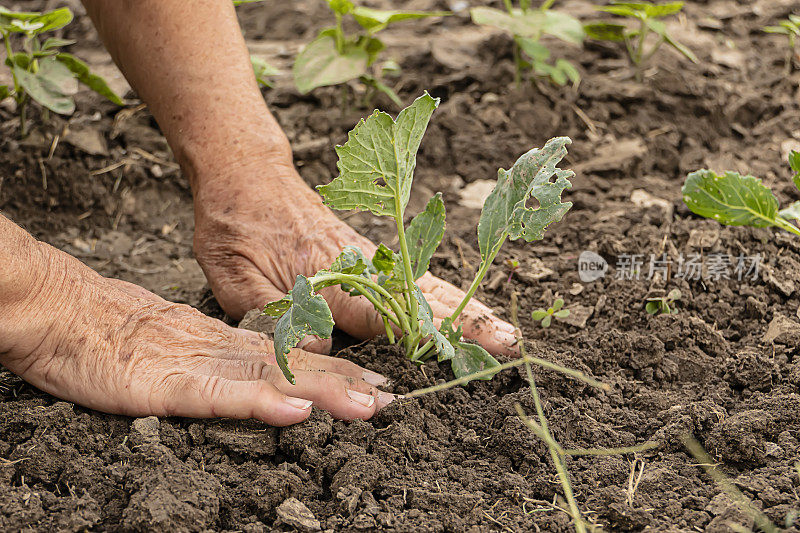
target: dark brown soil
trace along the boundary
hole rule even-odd
[[[589,42],[584,51],[552,47],[579,64],[585,78],[577,91],[538,83],[514,87],[509,38],[469,27],[463,13],[444,22],[414,23],[386,34],[405,73],[395,85],[406,102],[426,89],[443,100],[422,145],[410,212],[418,211],[433,191],[443,191],[448,209],[448,233],[432,264],[433,273],[464,286],[477,264],[475,225],[479,211],[463,206],[460,194],[466,183],[493,178],[498,167],[508,167],[520,153],[559,134],[574,139],[566,165],[578,171],[567,197],[575,207],[536,245],[510,244],[502,253],[479,296],[505,318],[511,293],[520,292],[524,331],[536,355],[588,373],[613,386],[607,394],[552,372],[535,370],[554,436],[567,448],[628,446],[650,440],[658,447],[638,455],[578,458],[567,461],[578,501],[586,517],[610,531],[733,531],[732,523],[751,528],[753,522],[710,481],[679,441],[685,432],[696,436],[740,490],[781,527],[791,527],[800,510],[797,461],[800,455],[800,317],[800,245],[795,237],[767,229],[729,228],[692,216],[681,202],[680,187],[687,172],[703,167],[747,171],[765,179],[784,203],[797,200],[783,152],[800,144],[800,71],[784,74],[784,42],[759,30],[800,7],[793,1],[692,2],[674,25],[675,36],[697,51],[702,63],[694,66],[667,49],[658,54],[642,85],[635,82],[620,47]],[[518,420],[515,404],[534,412],[522,373],[514,370],[487,381],[417,399],[397,401],[368,422],[338,422],[319,410],[304,424],[278,430],[254,422],[135,419],[99,414],[45,395],[7,373],[0,373],[0,530],[264,531],[293,529],[276,509],[290,497],[305,503],[324,529],[415,531],[569,531],[569,518],[551,505],[561,489],[545,448]],[[134,281],[161,295],[222,316],[191,253],[191,196],[147,110],[112,125],[117,109],[83,93],[69,129],[100,133],[108,148],[95,155],[62,140],[48,160],[52,136],[20,144],[9,110],[1,108],[0,207],[5,215],[107,275]],[[367,110],[355,106],[341,110],[339,89],[323,89],[301,98],[286,77],[264,95],[292,140],[301,174],[312,185],[328,181],[335,172],[334,145]],[[664,252],[675,262],[680,254],[763,256],[763,265],[756,279],[647,280],[648,256]],[[247,6],[241,11],[248,39],[297,39],[326,24],[315,2]],[[347,348],[339,354],[392,377],[394,391],[402,393],[453,378],[449,370],[429,363],[420,371],[381,339]],[[557,322],[545,331],[529,319],[530,310],[548,305],[560,295],[574,311],[591,314],[583,326]],[[577,258],[584,249],[600,253],[611,265],[606,278],[585,284],[578,279]],[[676,315],[654,317],[644,313],[644,299],[673,288],[683,291]],[[372,239],[391,241],[391,226],[365,213],[346,219]],[[640,280],[617,279],[617,262],[627,254],[645,255]],[[92,28],[81,18],[72,31],[87,36],[81,50],[98,52]],[[593,15],[588,2],[574,1],[561,7],[586,18]],[[504,261],[511,257],[523,265],[509,280]],[[444,2],[412,1],[416,8],[449,8]],[[40,125],[41,132],[60,132],[63,122]],[[95,175],[89,174],[129,158],[129,164]],[[284,41],[255,43],[265,49]]]

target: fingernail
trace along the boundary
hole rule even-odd
[[[306,410],[311,407],[313,401],[300,398],[287,396],[285,402],[291,406],[298,409],[302,410]]]
[[[381,391],[378,391],[377,398],[377,403],[379,408],[382,408],[393,402],[394,400],[403,398],[405,396],[397,395]]]
[[[371,385],[376,386],[382,386],[388,384],[388,379],[382,375],[378,373],[368,370],[364,370],[362,377],[363,381],[364,381]]]
[[[516,344],[518,340],[515,334],[511,333],[508,333],[504,331],[497,331],[494,336],[497,342],[505,346],[512,346]]]
[[[374,404],[375,400],[373,396],[355,391],[354,390],[346,389],[348,396],[354,401],[366,407],[370,407]]]

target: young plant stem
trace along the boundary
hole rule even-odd
[[[503,0],[508,13],[513,15],[513,8],[512,1],[510,0]]]
[[[371,302],[383,314],[390,320],[392,320],[404,332],[409,332],[410,330],[406,314],[391,294],[375,282],[363,277],[349,274],[337,273],[326,273],[316,275],[309,279],[315,287],[319,284],[329,281],[335,281],[339,283],[347,283],[355,288]],[[371,294],[365,288],[365,287],[373,290],[382,296],[392,309],[394,316],[390,313],[381,311],[381,309],[386,310],[384,306]]]
[[[518,343],[520,347],[520,352],[525,361],[525,368],[533,400],[535,405],[543,439],[547,445],[553,462],[558,474],[570,512],[577,533],[586,533],[586,529],[573,494],[569,476],[559,452],[561,446],[557,444],[550,431],[549,427],[537,389],[530,364],[527,360],[527,353],[518,320],[518,297],[516,292],[511,295],[511,315],[512,323],[515,327]]]
[[[418,331],[419,327],[418,318],[418,303],[414,295],[415,281],[411,265],[403,221],[403,210],[400,204],[400,199],[395,197],[395,217],[401,256],[403,261],[403,266],[406,279],[406,296],[409,312],[411,329],[407,330],[410,333],[415,335]],[[407,349],[407,355],[411,352]]]
[[[540,8],[541,11],[546,11],[554,4],[555,0],[546,0],[542,5]]]
[[[800,230],[798,227],[791,223],[778,216],[775,220],[779,222],[777,225],[781,228],[794,234],[800,236]]]
[[[337,51],[340,55],[344,53],[344,37],[342,21],[342,15],[337,12],[335,13],[336,21],[335,38]]]
[[[464,297],[450,318],[454,323],[474,295],[492,263],[508,236],[506,232],[500,241],[495,247],[495,251],[481,263],[477,274]]]
[[[643,68],[642,63],[645,40],[647,35],[647,27],[644,19],[641,19],[640,24],[639,36],[635,54],[632,58],[636,67],[636,80],[640,83],[643,79]]]

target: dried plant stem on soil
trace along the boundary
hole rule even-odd
[[[687,434],[682,436],[681,440],[692,456],[697,460],[699,464],[718,486],[727,495],[742,508],[742,510],[750,516],[759,529],[767,533],[777,533],[779,530],[762,511],[755,507],[753,503],[735,486],[729,478],[718,469],[716,463],[699,442],[690,435]]]
[[[516,329],[516,334],[521,354],[524,359],[527,377],[531,393],[536,409],[539,422],[538,424],[527,417],[519,404],[514,405],[516,410],[525,425],[547,444],[553,462],[558,474],[569,510],[577,533],[586,533],[586,525],[575,500],[569,476],[563,461],[563,455],[559,453],[560,447],[552,436],[541,402],[530,365],[527,360],[527,354],[518,318],[518,294],[514,292],[511,299],[511,320]]]

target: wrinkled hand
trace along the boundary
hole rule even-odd
[[[33,385],[63,399],[105,412],[135,416],[155,415],[160,416],[255,418],[276,426],[300,422],[309,415],[312,403],[342,419],[367,418],[395,398],[374,388],[387,380],[348,361],[294,349],[288,357],[298,384],[290,385],[276,365],[271,341],[261,334],[232,328],[187,306],[170,303],[135,285],[102,277],[73,258],[43,244],[47,251],[46,280],[30,291],[30,298],[0,311],[0,331],[7,333],[0,345],[0,363]]]
[[[195,194],[195,254],[206,275],[219,304],[231,317],[240,318],[249,310],[281,298],[293,287],[296,275],[311,276],[321,269],[328,267],[346,245],[358,246],[370,258],[377,247],[335,216],[322,202],[320,196],[303,182],[291,164],[261,166],[257,174],[245,170],[234,178]],[[330,307],[337,327],[358,338],[365,339],[384,333],[385,327],[379,315],[364,297],[350,297],[336,286],[321,290]],[[478,342],[494,354],[518,355],[513,327],[494,316],[489,308],[473,298],[461,315],[465,336]],[[464,296],[462,291],[427,272],[418,282],[431,306],[437,322],[451,315]],[[322,354],[330,350],[330,342],[308,338],[299,346]]]

